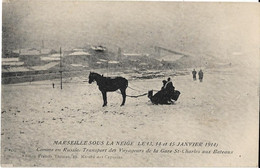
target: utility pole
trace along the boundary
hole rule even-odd
[[[62,58],[61,53],[62,55],[61,50],[61,46],[60,49],[60,81],[61,79],[60,83],[61,81],[60,86],[62,90]]]

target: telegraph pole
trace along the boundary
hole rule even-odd
[[[61,50],[61,46],[60,49],[60,81],[61,79],[60,84],[61,90],[62,88],[62,58],[61,53],[62,55]]]

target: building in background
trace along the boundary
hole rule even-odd
[[[88,65],[90,63],[91,59],[91,54],[87,52],[81,51],[77,51],[73,52],[69,54],[64,56],[63,59],[63,63],[70,64],[77,64]]]

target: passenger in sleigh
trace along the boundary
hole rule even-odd
[[[173,104],[175,100],[176,102],[178,98],[180,94],[180,93],[177,89],[176,91],[170,78],[168,78],[166,82],[166,80],[163,80],[163,86],[160,91],[159,91],[154,95],[153,96],[153,91],[149,91],[148,94],[148,96],[152,102],[152,103],[157,104]]]

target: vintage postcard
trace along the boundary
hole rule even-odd
[[[259,64],[260,25],[259,3],[218,3],[164,2],[141,2],[58,1],[37,1],[31,0],[21,1],[11,0],[2,2],[2,45],[1,114],[1,166],[28,167],[138,167],[258,167],[259,119]]]

